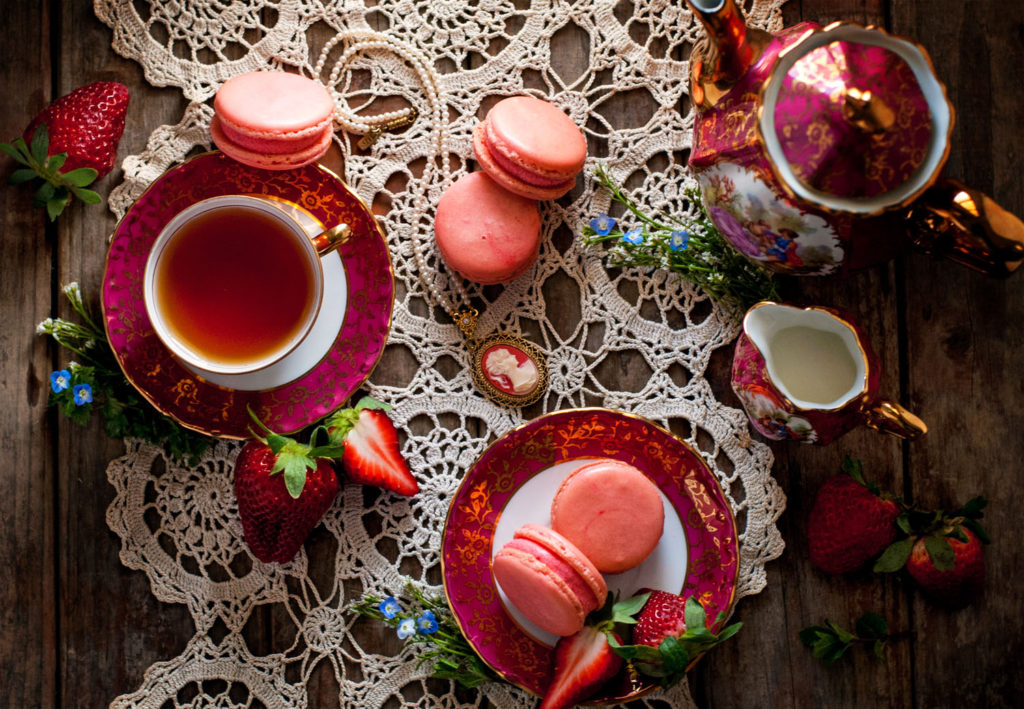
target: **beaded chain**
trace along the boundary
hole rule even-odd
[[[429,110],[429,120],[434,124],[433,141],[434,158],[440,157],[441,165],[438,169],[436,160],[427,160],[421,186],[413,197],[413,205],[416,213],[409,231],[418,278],[432,300],[446,311],[467,337],[471,339],[478,311],[469,305],[469,297],[460,278],[451,278],[455,293],[454,299],[441,292],[436,279],[429,279],[424,245],[417,230],[428,210],[427,189],[437,177],[446,182],[450,179],[450,159],[446,148],[446,122],[444,116],[445,102],[440,80],[427,57],[417,49],[389,36],[369,30],[350,30],[338,33],[324,46],[314,70],[316,76],[321,76],[330,52],[341,42],[349,42],[348,46],[335,62],[327,79],[327,86],[335,102],[335,120],[343,129],[363,136],[378,135],[382,129],[408,123],[416,117],[416,109],[408,108],[378,114],[369,119],[362,118],[349,109],[345,98],[336,88],[346,67],[359,53],[374,50],[390,51],[405,59],[418,74],[425,92]]]

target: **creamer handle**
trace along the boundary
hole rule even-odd
[[[904,439],[913,440],[927,433],[927,425],[917,416],[898,403],[892,401],[879,399],[869,403],[864,412],[865,425],[877,431],[887,433]]]

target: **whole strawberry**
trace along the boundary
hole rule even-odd
[[[895,572],[905,565],[910,576],[933,602],[951,608],[961,608],[972,601],[984,584],[984,561],[982,544],[990,541],[980,523],[987,500],[977,496],[952,515],[941,510],[933,511],[911,508],[900,515],[900,525],[910,536],[893,543],[876,563],[874,569],[878,572]]]
[[[618,647],[615,651],[633,662],[634,666],[642,675],[657,678],[664,687],[672,686],[683,679],[687,669],[700,655],[738,632],[743,624],[737,623],[725,627],[716,635],[710,628],[724,622],[724,614],[720,614],[709,624],[704,606],[693,597],[685,598],[679,595],[659,590],[637,597],[645,600],[633,630],[632,640],[634,645]]]
[[[341,410],[331,415],[325,423],[329,434],[330,443],[339,448],[343,447],[342,464],[348,478],[354,482],[376,486],[407,496],[418,493],[419,487],[399,449],[397,432],[387,413],[389,406],[370,397],[363,397],[354,408]]]
[[[881,553],[896,539],[899,530],[895,523],[901,511],[896,501],[880,496],[876,487],[865,484],[860,463],[847,458],[843,467],[847,474],[836,475],[825,481],[818,492],[808,520],[808,539],[811,563],[826,573],[839,574],[854,571],[864,566],[874,557]]]
[[[330,459],[341,452],[333,447],[312,448],[287,437],[267,431],[266,436],[247,443],[239,453],[234,470],[234,485],[245,541],[258,559],[264,562],[288,562],[295,556],[309,535],[333,503],[339,488],[338,479]]]
[[[961,608],[969,604],[981,589],[984,583],[984,560],[982,544],[978,537],[966,527],[961,527],[958,532],[967,539],[963,541],[954,536],[934,536],[918,538],[915,542],[906,566],[908,572],[921,589],[935,602],[950,608]],[[941,551],[934,555],[929,548],[941,547],[942,543],[947,545],[952,553],[951,560],[948,552]]]
[[[35,193],[35,203],[46,208],[51,220],[56,218],[73,195],[87,203],[99,203],[99,195],[85,187],[114,168],[118,143],[123,133],[129,98],[128,88],[119,82],[99,81],[79,88],[56,100],[33,118],[21,137],[8,144],[0,144],[0,149],[25,167],[13,172],[10,183],[23,183],[40,176],[45,182]]]

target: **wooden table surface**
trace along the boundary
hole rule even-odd
[[[739,636],[698,664],[691,681],[699,705],[718,707],[861,707],[1020,706],[1024,677],[1019,664],[1024,645],[1020,532],[1024,449],[1024,274],[1001,282],[915,254],[845,279],[789,281],[784,286],[793,298],[843,307],[858,314],[886,363],[882,387],[926,419],[932,432],[912,445],[866,431],[853,433],[828,448],[773,443],[776,476],[789,500],[779,524],[788,549],[767,568],[768,587],[739,604],[736,616],[746,624]],[[104,207],[74,205],[53,225],[31,207],[29,192],[11,187],[0,190],[0,319],[0,451],[0,705],[8,707],[98,707],[138,687],[147,666],[178,654],[194,630],[185,607],[156,602],[143,575],[120,565],[119,543],[103,519],[114,492],[105,479],[105,465],[123,449],[95,423],[81,429],[46,407],[49,373],[67,360],[48,339],[34,335],[36,324],[50,315],[70,315],[59,285],[77,279],[92,298],[98,294],[106,243],[115,220]],[[929,50],[958,117],[947,171],[1024,215],[1024,2],[1014,0],[791,0],[785,7],[786,23],[840,19],[876,24],[915,38]],[[830,578],[809,566],[805,536],[807,514],[819,483],[835,472],[845,453],[858,457],[876,482],[925,505],[953,508],[979,493],[991,498],[984,522],[994,542],[986,549],[987,589],[975,604],[957,613],[937,609],[899,578],[862,573]],[[0,63],[5,108],[0,114],[0,138],[13,138],[48,101],[92,80],[111,79],[127,83],[133,97],[119,157],[140,152],[155,126],[178,121],[185,105],[178,90],[149,87],[138,65],[111,52],[111,34],[84,0],[3,0],[0,15],[5,32]],[[884,665],[861,651],[834,667],[821,666],[798,641],[799,629],[828,617],[846,625],[866,611],[881,612],[895,629],[914,633],[894,644]],[[318,670],[309,684],[311,707],[336,706],[338,694],[330,672]],[[720,349],[708,374],[721,399],[738,406],[728,387],[729,348]],[[256,653],[273,647],[273,618],[252,631]],[[104,196],[122,179],[117,169],[97,184]],[[395,650],[389,633],[379,636],[382,653]]]

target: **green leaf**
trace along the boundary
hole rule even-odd
[[[696,633],[699,629],[705,629],[706,619],[706,613],[703,607],[695,598],[691,596],[686,601],[684,614],[687,629]]]
[[[85,204],[98,204],[102,202],[101,196],[96,192],[91,190],[73,186],[70,188],[73,194]]]
[[[651,593],[644,593],[616,603],[614,604],[612,612],[612,621],[616,623],[635,624],[637,621],[635,617],[646,603]]]
[[[975,519],[965,518],[961,524],[971,530],[978,538],[982,543],[987,544],[991,543],[991,540],[980,523]]]
[[[0,150],[19,163],[27,166],[29,163],[25,156],[13,145],[8,143],[0,143]]]
[[[742,628],[743,624],[742,622],[737,622],[725,627],[718,635],[718,642],[723,642],[736,634]]]
[[[856,622],[855,626],[857,635],[861,638],[866,639],[876,639],[886,637],[889,631],[889,627],[887,622],[883,617],[876,613],[865,613]]]
[[[667,672],[672,674],[684,671],[689,662],[690,656],[684,644],[679,642],[675,637],[669,636],[660,643],[659,648],[661,655],[664,668]]]
[[[84,187],[92,183],[96,178],[98,173],[94,168],[84,167],[72,170],[61,174],[61,179],[75,186]]]
[[[21,184],[38,177],[38,173],[34,170],[30,168],[21,168],[14,171],[9,178],[9,184]]]
[[[863,474],[863,469],[861,461],[857,459],[853,459],[849,455],[845,456],[841,466],[842,471],[849,475],[862,485],[866,485]]]
[[[35,193],[35,200],[40,206],[45,205],[48,201],[54,197],[57,189],[54,185],[48,182],[44,182]]]
[[[955,559],[955,555],[952,548],[946,539],[935,535],[931,535],[924,538],[925,545],[932,563],[937,570],[942,571],[948,571],[954,569]]]
[[[988,505],[988,500],[982,496],[978,496],[968,501],[958,512],[958,516],[962,516],[974,519],[980,519],[983,515],[982,510]]]
[[[67,204],[66,196],[55,196],[46,201],[46,210],[50,221],[55,221],[57,217],[61,214]]]
[[[896,523],[900,530],[909,535],[913,533],[913,530],[910,523],[909,513],[905,512],[901,512],[896,519]]]
[[[893,573],[904,567],[913,547],[914,541],[912,538],[905,538],[890,545],[882,554],[873,566],[873,571],[877,573]]]
[[[826,637],[831,634],[829,630],[821,626],[808,626],[799,631],[799,637],[802,643],[808,647],[812,647],[819,641],[822,636]]]
[[[833,632],[840,641],[844,643],[848,643],[856,637],[854,634],[835,623],[829,620],[826,620],[826,624]]]
[[[42,164],[46,161],[49,142],[48,126],[44,123],[40,123],[36,128],[32,136],[30,152],[32,156],[38,163]]]
[[[887,661],[886,660],[885,655],[885,648],[886,644],[884,639],[877,639],[873,645],[873,651],[876,657],[883,662]]]
[[[47,170],[56,173],[65,164],[68,154],[66,153],[58,153],[50,156],[48,159],[45,166]]]
[[[369,396],[365,396],[358,401],[355,406],[355,410],[374,409],[381,410],[388,412],[393,408],[390,404],[377,400]]]

